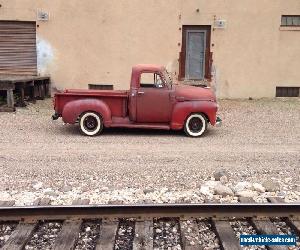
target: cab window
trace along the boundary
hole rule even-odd
[[[164,86],[164,82],[160,75],[156,73],[143,73],[141,74],[140,83],[140,87],[147,88],[163,88]]]

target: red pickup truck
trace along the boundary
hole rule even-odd
[[[117,90],[74,90],[70,89],[60,93],[56,93],[54,97],[54,105],[55,113],[52,118],[55,120],[61,117],[65,123],[74,124],[78,122],[81,132],[86,135],[91,136],[99,134],[104,127],[115,127],[138,128],[174,130],[184,130],[188,136],[196,137],[200,136],[206,131],[208,123],[212,125],[217,125],[222,122],[216,115],[218,107],[215,96],[211,89],[207,87],[197,87],[182,85],[173,85],[168,73],[164,66],[150,65],[138,65],[133,67],[132,72],[130,90],[121,91]]]

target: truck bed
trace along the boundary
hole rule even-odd
[[[86,95],[91,96],[89,95],[98,96],[105,96],[116,97],[120,97],[127,98],[128,96],[128,91],[126,90],[94,90],[76,89],[68,89],[63,92],[64,93],[80,95]]]
[[[70,101],[81,100],[86,98],[93,99],[97,99],[101,100],[106,103],[109,107],[113,116],[119,117],[123,117],[127,116],[128,91],[124,90],[92,90],[72,89],[68,89],[63,92],[55,94],[55,110],[57,114],[61,116],[63,111],[64,106]]]

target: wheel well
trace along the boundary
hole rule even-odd
[[[86,113],[90,112],[93,113],[97,114],[100,118],[101,120],[101,122],[103,122],[103,118],[101,114],[98,112],[91,110],[86,110],[88,111],[83,111],[82,114],[81,112],[77,118],[76,123],[78,123],[81,117],[82,116]]]
[[[204,115],[205,119],[206,117],[207,122],[210,122],[209,118],[207,114],[202,112],[193,112],[191,113],[186,117],[185,122],[185,124],[187,120],[190,115],[195,114],[200,114]]]

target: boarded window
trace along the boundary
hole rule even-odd
[[[281,26],[300,26],[300,15],[283,15],[281,19]]]
[[[300,91],[300,87],[276,87],[276,97],[299,97],[300,95],[299,96]]]
[[[37,63],[36,40],[36,26],[35,22],[6,21],[0,21],[0,74],[6,74],[29,75],[37,75]]]

